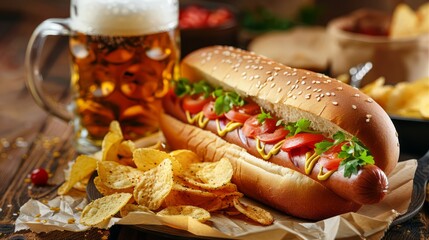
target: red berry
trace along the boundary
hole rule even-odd
[[[46,170],[42,168],[36,168],[38,169],[34,169],[31,173],[31,180],[34,185],[46,185],[48,181],[49,176]]]

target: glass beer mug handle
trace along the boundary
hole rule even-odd
[[[50,113],[66,121],[70,121],[72,118],[72,113],[67,110],[66,106],[55,101],[45,94],[42,87],[43,77],[40,72],[40,67],[41,53],[47,36],[70,35],[69,20],[67,19],[47,19],[38,26],[34,31],[29,41],[26,52],[25,62],[27,74],[26,83],[28,88],[36,103]]]

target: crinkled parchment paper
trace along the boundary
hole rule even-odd
[[[317,222],[310,222],[293,218],[264,206],[264,208],[270,210],[276,219],[273,225],[264,227],[238,218],[230,217],[220,214],[213,214],[212,218],[207,223],[201,223],[193,219],[185,217],[162,217],[147,213],[131,213],[122,219],[114,217],[97,227],[108,228],[114,224],[135,225],[143,224],[146,228],[151,226],[160,225],[185,230],[200,236],[245,239],[268,239],[272,240],[287,239],[327,239],[350,238],[380,239],[392,221],[400,214],[406,212],[411,199],[414,174],[417,166],[417,160],[410,160],[399,163],[389,177],[389,182],[391,191],[383,201],[375,205],[363,206],[357,213],[347,213]],[[56,230],[83,231],[89,229],[79,223],[81,209],[87,204],[86,200],[73,198],[68,195],[56,198],[45,204],[35,200],[30,200],[21,207],[19,216],[16,222],[16,231],[27,229],[37,232],[46,232]],[[75,223],[69,223],[74,219]],[[174,229],[168,231],[174,233]],[[248,199],[245,201],[254,202]]]

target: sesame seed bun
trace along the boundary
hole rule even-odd
[[[388,175],[396,166],[399,156],[399,143],[395,127],[386,112],[372,99],[357,89],[325,75],[305,70],[288,67],[269,59],[244,50],[222,46],[214,46],[198,50],[186,56],[181,64],[182,76],[194,81],[204,79],[214,86],[220,86],[227,90],[235,91],[243,97],[250,98],[266,110],[287,121],[296,121],[302,117],[311,120],[313,129],[323,132],[330,136],[340,130],[350,137],[355,136],[369,149],[374,158],[376,165]]]

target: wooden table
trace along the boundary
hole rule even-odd
[[[72,130],[70,125],[58,119],[47,114],[35,104],[25,86],[24,54],[28,39],[35,26],[39,21],[23,17],[18,14],[0,13],[0,182],[0,239],[173,239],[174,237],[163,236],[153,233],[139,231],[129,227],[116,226],[109,230],[93,230],[78,233],[66,232],[54,232],[38,234],[27,231],[14,233],[14,222],[18,215],[20,206],[31,198],[49,199],[55,196],[56,188],[63,182],[64,176],[63,171],[69,162],[77,155],[71,141]],[[64,100],[68,89],[68,63],[65,49],[67,45],[65,39],[59,38],[48,42],[47,47],[50,54],[45,57],[45,63],[42,72],[47,78],[46,90],[57,93],[57,98]],[[429,225],[427,205],[423,210],[411,220],[398,226],[393,227],[387,231],[384,239],[429,239]],[[33,187],[28,181],[28,175],[32,169],[42,167],[48,170],[51,174],[48,187]]]

